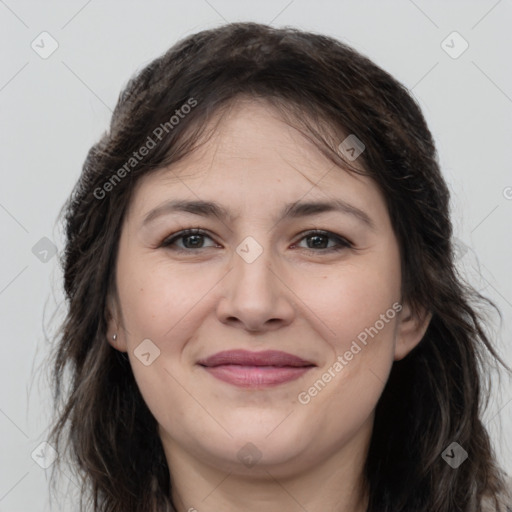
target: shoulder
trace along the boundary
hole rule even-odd
[[[499,505],[499,509],[495,507],[494,500],[488,497],[484,498],[482,501],[482,512],[512,512],[512,476],[506,475],[504,478],[505,488],[502,492],[497,495]]]

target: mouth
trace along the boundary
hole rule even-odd
[[[209,374],[218,379],[236,386],[248,388],[262,388],[286,383],[297,379],[316,366],[314,363],[285,352],[271,350],[259,352],[254,352],[242,350],[233,350],[220,352],[198,362],[197,364],[205,369]]]

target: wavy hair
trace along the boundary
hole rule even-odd
[[[509,370],[496,351],[485,328],[485,306],[498,307],[469,284],[458,271],[449,207],[450,193],[441,173],[433,139],[418,105],[406,87],[357,51],[333,38],[288,27],[279,29],[255,23],[233,23],[187,36],[132,77],[120,95],[109,128],[89,150],[79,179],[61,212],[65,228],[65,249],[61,259],[67,310],[50,357],[54,415],[49,442],[69,458],[80,481],[80,511],[90,508],[96,512],[149,512],[172,510],[169,470],[157,431],[157,424],[138,390],[127,355],[114,349],[106,340],[109,300],[115,297],[115,265],[122,222],[137,182],[142,176],[175,162],[190,153],[215,130],[215,122],[240,96],[269,101],[289,124],[304,133],[337,167],[371,177],[383,192],[394,231],[399,241],[402,269],[402,297],[416,313],[423,309],[433,314],[423,340],[403,359],[394,363],[378,405],[364,474],[370,493],[368,512],[477,512],[485,495],[495,501],[504,488],[504,473],[498,466],[488,433],[481,419],[490,394],[489,368],[498,361]],[[349,134],[355,134],[366,145],[356,168],[341,154],[337,146]],[[453,441],[469,452],[469,458],[455,471],[440,456]],[[156,143],[145,157],[133,157],[150,139]],[[186,112],[176,124],[170,117]]]

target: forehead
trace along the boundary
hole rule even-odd
[[[352,173],[336,165],[322,153],[314,143],[285,121],[277,110],[265,101],[244,99],[235,102],[210,122],[206,129],[210,137],[198,145],[194,151],[181,160],[141,178],[133,196],[131,208],[133,214],[142,215],[151,205],[169,199],[170,194],[197,199],[225,199],[237,215],[245,207],[267,204],[265,208],[276,201],[323,200],[334,198],[353,199],[359,206],[375,210],[380,203],[380,211],[375,214],[382,214],[384,199],[376,184],[371,178]]]

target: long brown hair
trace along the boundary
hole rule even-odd
[[[186,37],[134,76],[120,95],[109,129],[89,151],[79,180],[63,209],[66,241],[62,263],[68,311],[51,358],[55,413],[49,442],[71,460],[81,481],[81,511],[90,503],[94,511],[124,512],[170,510],[171,494],[169,472],[155,421],[138,390],[127,356],[113,348],[106,340],[107,301],[115,295],[115,267],[121,224],[139,177],[185,157],[205,138],[204,126],[240,96],[264,99],[280,110],[285,120],[305,134],[338,166],[371,176],[382,190],[400,247],[402,264],[402,298],[418,313],[422,307],[433,315],[423,340],[407,357],[395,363],[376,409],[375,423],[364,474],[370,490],[369,512],[477,512],[484,494],[495,498],[503,489],[503,477],[481,418],[491,387],[484,377],[496,360],[509,370],[496,351],[485,330],[484,306],[497,307],[468,284],[457,270],[449,206],[449,190],[441,174],[433,139],[417,103],[404,86],[357,51],[332,38],[291,28],[278,29],[255,23],[233,23]],[[356,169],[337,149],[342,137],[354,133],[366,146],[358,161],[365,170]],[[455,470],[441,458],[442,452],[455,441],[469,453],[469,458]],[[142,146],[152,147],[144,157],[138,153]]]

